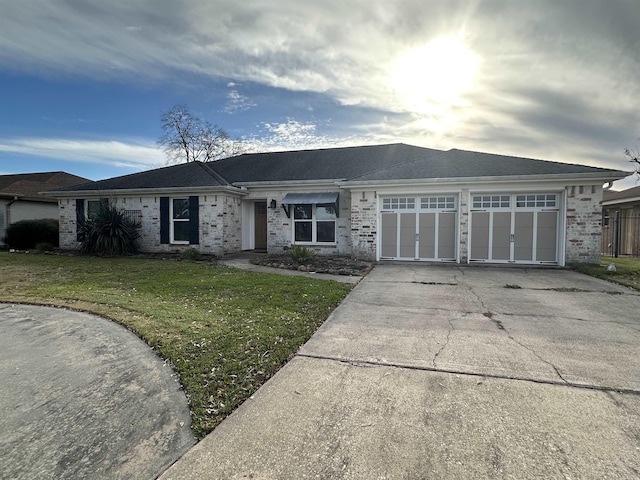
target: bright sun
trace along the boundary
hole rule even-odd
[[[406,107],[415,112],[425,113],[451,106],[457,103],[463,93],[469,89],[473,83],[477,65],[477,57],[462,41],[454,37],[443,37],[424,46],[410,50],[397,62],[393,75],[393,86],[399,92]]]

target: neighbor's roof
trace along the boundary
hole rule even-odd
[[[626,177],[628,172],[587,166],[459,150],[444,151],[402,144],[381,145],[247,154],[208,163],[192,162],[104,180],[66,189],[62,191],[128,190],[160,188],[229,187],[250,184],[324,180],[331,181],[375,182],[399,180],[525,176],[588,176],[616,179]]]
[[[38,199],[42,201],[50,201],[50,200],[38,194],[42,192],[53,190],[58,190],[65,187],[89,182],[89,179],[70,174],[62,171],[56,171],[54,172],[47,172],[4,175],[0,175],[0,196],[7,197],[16,197],[27,199]]]
[[[640,186],[636,186],[625,190],[619,191],[614,191],[610,190],[603,192],[603,202],[610,203],[624,203],[629,202],[640,201]]]

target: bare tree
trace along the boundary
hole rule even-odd
[[[161,115],[161,121],[163,133],[157,143],[163,147],[168,159],[168,163],[174,163],[198,161],[210,162],[243,153],[247,150],[243,142],[232,138],[221,128],[197,117],[191,113],[186,105],[177,105]]]
[[[632,163],[635,170],[636,177],[640,178],[640,149],[637,145],[635,149],[631,148],[626,148],[624,152],[625,156],[628,160],[628,161]]]

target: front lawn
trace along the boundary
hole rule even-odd
[[[137,258],[101,258],[69,256],[24,254],[1,252],[0,257],[0,302],[28,303],[61,306],[91,312],[114,320],[130,328],[173,365],[189,398],[194,434],[201,439],[279,369],[313,333],[352,288],[337,282],[241,271],[209,263]]]
[[[630,287],[640,291],[640,258],[636,257],[621,257],[617,258],[606,256],[601,256],[601,265],[575,265],[575,269],[583,273],[599,278]],[[613,263],[616,271],[610,271],[606,268]]]

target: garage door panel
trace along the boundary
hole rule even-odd
[[[472,224],[471,233],[472,237],[471,252],[470,256],[472,260],[484,260],[489,258],[489,222],[490,214],[487,212],[472,212]]]
[[[558,212],[555,211],[551,212],[539,212],[537,220],[536,257],[537,261],[554,262],[557,260],[557,236]]]
[[[439,214],[438,243],[438,258],[445,259],[454,259],[456,256],[456,212],[444,212]]]
[[[419,213],[419,258],[432,259],[436,257],[435,250],[436,226],[436,213]]]
[[[493,225],[492,260],[509,260],[511,256],[511,212],[494,212],[493,217]]]
[[[397,213],[381,213],[381,220],[382,225],[381,234],[381,256],[384,257],[392,258],[397,256]]]
[[[534,219],[534,212],[517,212],[515,215],[514,238],[514,260],[519,261],[533,261]]]
[[[415,258],[416,244],[416,213],[400,213],[400,234],[399,257],[404,258]]]
[[[471,204],[475,210],[471,212],[471,222],[469,246],[470,260],[480,260],[497,262],[532,263],[557,263],[559,251],[558,243],[560,234],[559,223],[561,212],[559,208],[560,202],[560,194],[552,192],[544,193],[486,193],[472,195]]]

